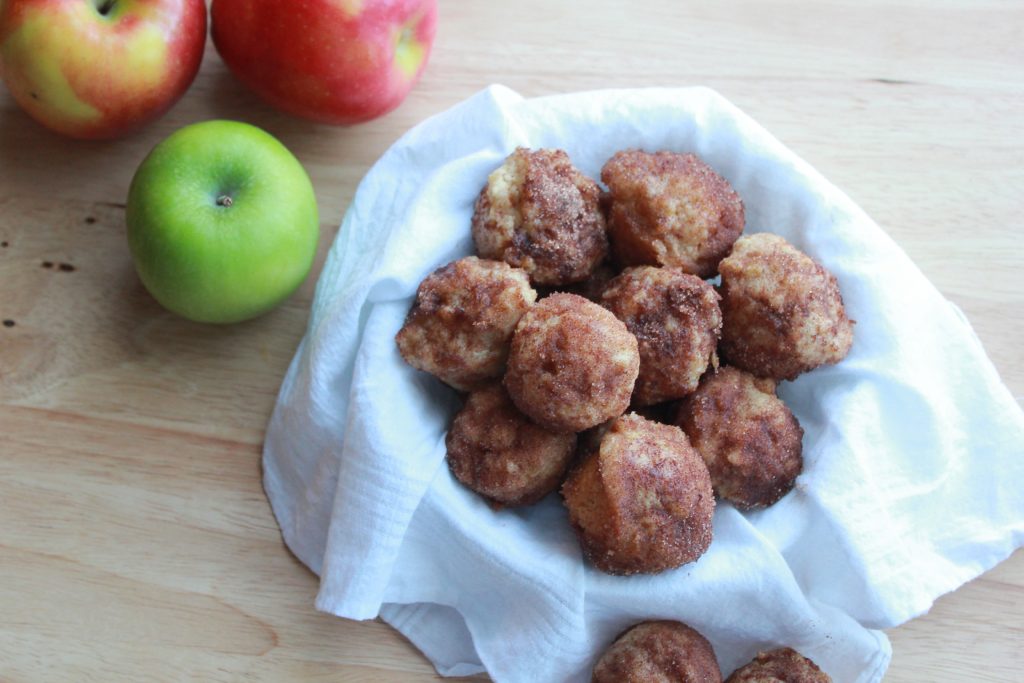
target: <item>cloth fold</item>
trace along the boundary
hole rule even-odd
[[[926,611],[935,598],[995,565],[1024,542],[1024,418],[962,314],[939,294],[898,247],[850,200],[727,100],[705,88],[598,91],[526,100],[504,87],[493,86],[408,132],[381,158],[360,184],[318,282],[309,327],[282,385],[264,446],[264,485],[287,544],[321,579],[316,608],[353,620],[381,616],[415,643],[445,676],[487,671],[497,681],[587,681],[594,661],[619,632],[639,620],[670,617],[690,624],[712,641],[725,675],[765,648],[790,645],[813,659],[837,681],[880,681],[892,654],[882,629]],[[472,252],[469,224],[474,201],[487,176],[517,146],[562,148],[581,171],[594,178],[614,151],[632,147],[696,153],[730,181],[746,203],[747,231],[779,233],[836,274],[850,316],[857,321],[854,346],[846,360],[782,384],[779,392],[804,427],[805,468],[793,492],[768,510],[744,514],[721,502],[714,516],[714,543],[698,562],[655,576],[614,577],[586,566],[557,494],[530,508],[494,510],[454,480],[444,462],[446,429],[460,402],[455,392],[403,363],[393,341],[421,280],[436,267]]]

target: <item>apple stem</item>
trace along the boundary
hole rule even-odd
[[[220,206],[227,207],[232,206],[233,202],[232,198],[227,195],[222,195],[216,200],[216,204]]]
[[[117,0],[102,0],[96,7],[99,14],[103,16],[106,16],[112,11]]]

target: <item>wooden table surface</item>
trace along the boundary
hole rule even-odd
[[[315,277],[281,308],[256,321],[223,328],[192,324],[160,309],[135,276],[124,237],[124,204],[128,183],[138,163],[155,143],[184,124],[212,118],[239,118],[268,129],[296,153],[314,179],[323,222],[317,270],[359,181],[376,158],[407,128],[492,83],[503,83],[528,96],[614,86],[711,85],[761,123],[847,193],[883,226],[945,295],[964,310],[1017,401],[1024,397],[1024,218],[1024,4],[1018,0],[840,0],[796,2],[646,0],[635,2],[548,0],[501,3],[442,0],[438,40],[427,74],[401,108],[384,118],[349,130],[314,125],[279,114],[257,101],[227,73],[211,44],[192,89],[168,115],[132,138],[106,143],[75,143],[52,135],[21,114],[5,91],[0,100],[0,317],[15,322],[0,334],[0,681],[433,680],[433,668],[408,642],[381,622],[352,623],[313,611],[316,580],[284,547],[262,491],[259,462],[264,430],[281,378],[305,327]],[[895,654],[888,681],[1020,681],[1019,657],[1024,650],[1024,552],[937,603],[930,614],[890,631]]]

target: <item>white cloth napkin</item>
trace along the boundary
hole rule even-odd
[[[934,599],[998,563],[1024,542],[1024,418],[961,313],[935,290],[897,246],[845,196],[725,99],[705,88],[602,91],[525,100],[504,87],[493,87],[412,129],[383,156],[361,183],[320,277],[308,330],[285,378],[264,444],[265,487],[289,548],[321,578],[316,608],[354,620],[381,616],[412,640],[444,675],[462,675],[486,670],[498,681],[586,681],[596,656],[628,625],[647,618],[679,618],[710,639],[726,675],[761,649],[788,644],[815,660],[838,682],[880,681],[890,659],[889,641],[875,629],[893,626],[927,610]],[[517,146],[563,148],[582,171],[593,178],[616,150],[633,147],[695,152],[731,181],[747,205],[747,232],[778,232],[835,273],[856,328],[853,350],[844,362],[803,375],[779,391],[804,428],[805,469],[794,491],[769,510],[745,514],[720,502],[714,518],[714,542],[699,562],[655,576],[614,577],[586,566],[557,494],[530,508],[495,511],[452,479],[445,462],[444,433],[459,404],[457,394],[402,362],[393,341],[421,280],[436,267],[472,252],[469,224],[475,197],[494,168]]]

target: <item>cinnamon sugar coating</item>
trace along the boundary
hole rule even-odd
[[[709,364],[717,365],[716,349],[721,329],[722,319],[718,304],[719,296],[711,285],[679,268],[660,268],[644,266],[628,269],[611,281],[603,291],[601,303],[626,324],[627,329],[637,337],[640,356],[640,370],[632,399],[634,405],[644,406],[682,397],[694,390]]]
[[[724,367],[703,377],[697,390],[681,402],[676,421],[707,464],[715,493],[742,509],[772,505],[790,490],[802,469],[802,429],[793,414],[776,395],[776,381],[768,378],[758,378],[751,374],[733,367]]]
[[[720,350],[725,362],[760,376],[792,380],[802,373],[823,365],[837,363],[847,355],[853,342],[853,324],[846,314],[837,281],[831,273],[779,236],[765,232],[742,237],[736,243],[731,254],[720,263],[723,326]]]
[[[560,293],[542,299],[522,317],[514,333],[504,383],[515,405],[535,422],[553,431],[582,431],[621,414],[627,408],[639,368],[639,358],[636,338],[607,310],[577,295]]]
[[[600,177],[610,190],[608,229],[614,256],[624,265],[652,265],[675,266],[703,278],[713,278],[718,264],[744,229],[745,215],[742,201],[729,183],[695,155],[663,151],[649,153],[638,150],[624,150],[615,154],[603,167]]]
[[[656,573],[695,561],[706,551],[711,542],[714,498],[707,467],[679,428],[655,423],[630,413],[615,420],[601,438],[597,450],[587,455],[574,466],[562,488],[571,523],[576,531],[585,557],[598,569],[613,574]]]
[[[510,505],[532,504],[559,487],[574,453],[577,439],[575,434],[551,432],[533,423],[516,408],[499,381],[480,390],[470,393],[464,407],[456,416],[446,438],[448,464],[455,477],[467,487],[497,504]]]
[[[759,653],[753,661],[732,673],[725,683],[831,683],[832,679],[826,674],[812,661],[790,648],[781,648],[766,652]]]
[[[531,287],[525,273],[504,263],[467,257],[438,268],[420,284],[415,301],[396,340],[401,355],[413,367],[431,373],[454,388],[466,391],[480,386],[504,373],[512,333],[520,319],[536,299],[536,293]]]
[[[722,677],[712,646],[698,631],[680,622],[663,620],[643,622],[634,626],[619,636],[598,661],[593,670],[592,683],[721,683]]]
[[[518,148],[489,177],[476,202],[471,225],[473,239],[479,256],[505,261],[526,271],[535,285],[562,285],[585,280],[609,252],[604,216],[599,207],[599,188],[595,182],[578,171],[564,151],[547,149],[533,150]]]

